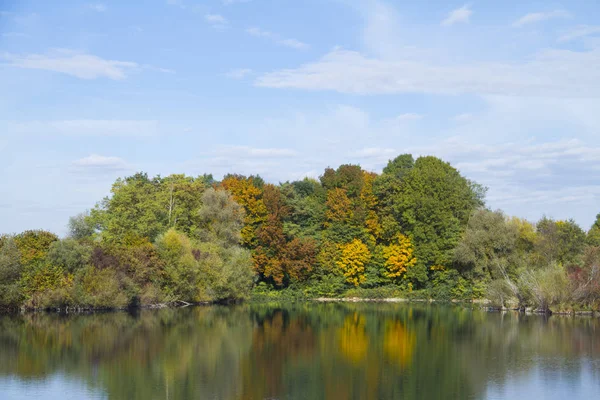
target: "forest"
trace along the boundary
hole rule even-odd
[[[219,182],[209,175],[195,177],[179,175],[149,177],[145,172],[116,180],[109,195],[91,209],[69,219],[67,236],[63,238],[41,229],[0,236],[0,306],[6,309],[106,309],[265,299],[347,297],[458,300],[487,299],[495,307],[528,308],[544,312],[598,310],[600,303],[600,214],[587,232],[573,220],[555,220],[545,216],[535,223],[486,208],[485,200],[486,188],[468,179],[448,163],[431,156],[416,158],[406,153],[390,161],[380,174],[366,171],[356,164],[326,169],[318,180],[309,178],[274,185],[257,176],[227,175]]]

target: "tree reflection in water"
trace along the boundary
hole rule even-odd
[[[23,382],[33,382],[61,374],[104,393],[111,399],[392,399],[485,398],[488,387],[502,388],[511,376],[525,376],[532,371],[556,382],[576,386],[584,368],[600,378],[591,365],[600,360],[599,320],[591,318],[544,317],[513,314],[492,314],[460,307],[389,304],[322,304],[302,303],[291,305],[255,305],[198,307],[173,310],[142,311],[135,315],[122,313],[64,316],[49,314],[30,314],[0,317],[0,393],[8,377]]]

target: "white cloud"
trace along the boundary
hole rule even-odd
[[[436,123],[436,131],[433,135],[427,122],[411,124],[394,116],[375,118],[362,109],[346,105],[325,107],[321,110],[308,112],[292,111],[278,119],[269,119],[258,125],[244,125],[244,131],[257,143],[266,144],[265,148],[285,148],[297,153],[290,163],[287,158],[267,158],[243,156],[243,151],[214,154],[199,165],[197,173],[209,172],[222,173],[239,171],[248,174],[259,172],[265,178],[273,182],[284,181],[309,174],[313,176],[320,174],[328,166],[334,167],[346,163],[358,163],[367,170],[379,171],[395,156],[406,153],[437,156],[459,168],[464,175],[490,188],[488,205],[493,208],[500,208],[512,215],[517,215],[535,220],[544,213],[559,218],[574,218],[586,226],[596,214],[600,200],[600,142],[597,135],[600,130],[600,99],[583,99],[495,96],[481,98],[483,105],[469,117],[463,115],[456,124],[451,117],[442,127]],[[429,120],[442,122],[432,110],[428,115]]]
[[[154,136],[158,134],[158,122],[150,120],[87,120],[82,119],[78,120],[40,121],[17,122],[13,122],[10,127],[10,131],[19,134],[66,135],[77,136],[126,136],[139,137]]]
[[[262,37],[271,37],[272,35],[272,33],[267,31],[262,30],[259,28],[255,27],[251,27],[246,30],[247,33],[253,36]]]
[[[351,153],[351,156],[363,159],[376,158],[392,158],[398,155],[398,150],[391,148],[367,147]]]
[[[258,148],[246,146],[227,146],[215,151],[215,154],[219,156],[231,156],[237,158],[284,158],[296,156],[296,152],[287,148]]]
[[[297,49],[301,50],[309,47],[308,45],[296,39],[282,39],[276,42],[286,47]]]
[[[21,32],[4,32],[6,33],[2,33],[2,37],[27,37],[30,36],[26,34]]]
[[[114,80],[121,80],[126,78],[130,72],[142,70],[148,70],[166,73],[174,73],[175,71],[146,64],[141,65],[135,62],[110,60],[107,60],[94,55],[85,54],[81,54],[68,49],[56,49],[47,54],[31,54],[21,55],[6,53],[0,55],[0,59],[4,59],[8,61],[7,65],[18,68],[29,69],[36,69],[67,74],[82,79],[90,80],[100,78],[106,78]]]
[[[593,35],[600,34],[600,26],[581,25],[568,31],[559,37],[559,42],[567,42]]]
[[[92,4],[89,4],[87,5],[89,9],[90,9],[97,12],[105,12],[107,9],[106,5],[101,3],[96,3]]]
[[[316,62],[309,63],[294,69],[285,69],[265,74],[257,78],[255,84],[262,87],[303,89],[308,90],[330,90],[344,93],[365,94],[418,93],[443,94],[493,94],[515,96],[584,97],[600,97],[600,70],[595,66],[600,65],[600,48],[588,51],[546,50],[536,53],[525,62],[473,62],[461,64],[439,61],[426,61],[418,59],[388,60],[369,58],[358,52],[339,49],[335,49]]]
[[[520,27],[529,24],[543,21],[552,19],[563,18],[571,18],[572,16],[570,13],[564,10],[552,10],[554,11],[531,13],[527,14],[522,17],[513,23],[513,26]]]
[[[249,175],[254,175],[258,174],[269,179],[279,176],[284,176],[279,173],[290,163],[286,162],[293,157],[296,164],[298,153],[288,148],[265,148],[246,146],[223,146],[207,154],[207,157],[186,161],[179,167],[185,170],[200,173],[204,173],[208,171],[216,176],[221,176],[231,173],[239,173]],[[302,162],[298,162],[298,166],[302,167]]]
[[[119,171],[127,169],[127,163],[122,159],[118,157],[110,156],[105,156],[94,154],[88,156],[77,160],[71,164],[79,171],[83,170],[108,171]]]
[[[97,56],[86,54],[78,54],[68,50],[58,50],[50,54],[43,55],[39,54],[18,55],[14,54],[5,54],[1,57],[8,61],[11,66],[19,68],[30,69],[36,69],[62,73],[82,79],[94,79],[102,77],[117,80],[126,78],[127,73],[138,68],[138,64],[133,62],[110,60],[103,59]]]
[[[452,11],[448,14],[447,18],[442,21],[441,26],[449,26],[453,25],[457,23],[468,23],[473,12],[468,4],[466,4],[461,7]]]
[[[227,20],[222,16],[218,14],[209,14],[205,15],[205,20],[208,22],[212,23],[223,24],[227,23]]]
[[[156,67],[148,64],[143,64],[141,67],[146,70],[154,71],[163,73],[172,74],[176,73],[176,71],[172,69],[164,68],[160,67]]]
[[[400,120],[406,121],[407,120],[418,120],[423,119],[424,116],[422,114],[414,113],[405,113],[398,116],[397,119]]]
[[[206,14],[204,17],[205,21],[215,28],[218,29],[222,29],[227,28],[229,24],[226,18],[219,14]]]
[[[463,113],[461,114],[456,115],[451,119],[456,122],[462,123],[471,121],[473,119],[473,115],[470,113]]]
[[[166,3],[167,4],[171,6],[175,6],[180,8],[185,10],[186,6],[182,0],[167,0]]]
[[[251,27],[246,30],[247,33],[253,36],[258,37],[266,38],[271,40],[275,43],[287,47],[300,50],[306,49],[310,47],[309,45],[296,39],[290,38],[285,38],[278,34],[269,31],[263,30],[257,27]]]
[[[241,68],[239,69],[233,69],[224,74],[227,77],[233,79],[242,79],[246,77],[252,73],[252,69]]]

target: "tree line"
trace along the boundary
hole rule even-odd
[[[448,163],[431,156],[416,158],[406,153],[391,160],[379,175],[355,165],[341,165],[337,169],[327,168],[318,180],[309,178],[274,185],[257,176],[227,175],[219,182],[210,175],[194,177],[179,175],[149,177],[145,172],[116,180],[109,195],[92,209],[71,218],[66,239],[43,230],[0,236],[0,304],[6,307],[47,308],[106,308],[239,300],[257,294],[301,293],[307,297],[354,295],[376,296],[384,294],[452,299],[488,298],[497,306],[532,307],[543,310],[570,308],[596,309],[600,298],[600,214],[590,230],[586,232],[572,220],[560,221],[545,217],[534,223],[485,208],[485,187],[467,179]]]

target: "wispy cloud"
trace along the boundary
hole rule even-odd
[[[512,25],[516,27],[521,27],[528,24],[539,22],[552,19],[563,18],[571,18],[572,16],[570,13],[564,10],[552,10],[554,11],[531,13],[527,14],[517,20]]]
[[[104,156],[96,154],[92,154],[88,156],[74,161],[71,165],[79,172],[84,170],[87,171],[93,170],[93,172],[109,172],[126,170],[128,167],[126,162],[122,158],[111,156]]]
[[[567,42],[597,34],[600,34],[600,26],[580,25],[566,32],[558,38],[559,42]]]
[[[525,62],[471,62],[463,64],[448,63],[441,60],[424,60],[416,57],[396,60],[369,58],[358,52],[339,49],[335,49],[318,61],[306,64],[294,69],[285,69],[261,75],[255,82],[256,86],[278,88],[293,88],[309,90],[331,90],[344,93],[365,94],[417,93],[452,94],[470,93],[475,94],[498,94],[514,96],[587,97],[600,97],[600,70],[595,66],[600,65],[600,51],[544,50],[533,55]]]
[[[166,3],[168,5],[178,7],[184,9],[186,8],[186,6],[182,0],[167,0]]]
[[[233,69],[224,74],[227,77],[233,79],[242,79],[246,77],[252,73],[251,69],[245,69],[239,68],[241,69]]]
[[[473,12],[468,4],[466,4],[461,7],[450,12],[448,15],[441,23],[442,26],[449,26],[453,25],[457,23],[468,23]]]
[[[237,158],[280,158],[291,157],[297,155],[296,151],[286,148],[259,148],[247,146],[227,146],[215,151],[214,154],[220,156],[231,156]]]
[[[283,170],[288,163],[289,158],[298,156],[297,152],[288,148],[278,148],[243,146],[223,146],[207,154],[207,157],[203,158],[189,160],[183,163],[181,167],[189,171],[210,171],[217,176],[222,176],[229,173],[258,174],[266,178],[271,178],[279,171]]]
[[[296,39],[283,37],[280,35],[269,31],[263,30],[257,27],[251,27],[246,30],[247,33],[253,36],[258,37],[267,38],[280,45],[291,48],[301,50],[309,48],[309,45]]]
[[[6,33],[2,33],[2,37],[27,37],[30,36],[26,34],[21,32],[4,32]]]
[[[164,73],[171,74],[173,74],[177,72],[173,69],[158,67],[152,65],[146,64],[144,64],[140,67],[143,68],[145,70],[147,70]]]
[[[68,50],[59,50],[49,54],[29,54],[25,55],[5,54],[1,57],[6,59],[11,66],[19,68],[30,69],[37,69],[62,73],[84,79],[109,78],[109,79],[118,80],[126,78],[128,72],[138,68],[138,64],[134,62],[110,60],[103,59],[97,56],[86,54],[78,54]]]
[[[411,120],[418,120],[423,119],[424,116],[422,114],[414,113],[405,113],[400,115],[396,117],[398,118],[396,119],[406,121]]]
[[[89,3],[91,4],[87,4],[87,6],[90,10],[98,12],[105,12],[107,9],[106,5],[102,3]]]
[[[377,158],[387,158],[385,159],[391,158],[399,154],[397,149],[392,148],[368,147],[350,153],[350,156],[362,159]]]
[[[158,133],[158,121],[148,120],[101,120],[80,119],[76,120],[40,121],[15,122],[10,125],[10,131],[19,134],[67,135],[72,136],[123,136],[142,137],[153,136]]]
[[[135,62],[125,61],[109,60],[93,55],[87,54],[83,54],[67,49],[56,49],[47,54],[15,54],[7,53],[0,55],[0,59],[4,59],[8,61],[7,65],[17,68],[42,70],[61,73],[87,80],[102,78],[106,78],[114,80],[121,80],[126,79],[129,73],[141,70],[148,70],[166,73],[174,73],[173,70],[167,69],[146,64],[139,64]]]
[[[459,123],[463,123],[471,121],[473,118],[473,114],[469,113],[461,113],[452,117],[452,120]]]
[[[218,29],[223,29],[227,28],[229,24],[226,18],[219,14],[206,14],[204,17],[205,21],[213,27],[213,28]]]

